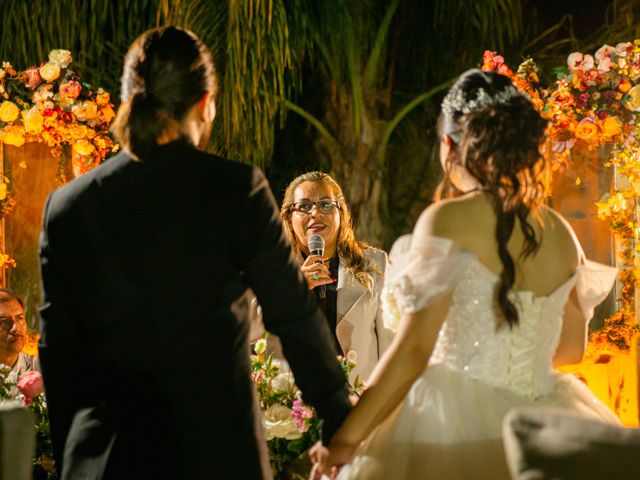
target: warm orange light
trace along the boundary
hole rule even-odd
[[[38,348],[37,348],[39,337],[39,332],[29,331],[27,335],[24,346],[22,350],[23,353],[33,356],[38,356]]]
[[[638,412],[638,372],[637,339],[632,339],[629,352],[624,352],[602,343],[598,344],[590,343],[584,361],[577,365],[561,367],[557,370],[575,375],[586,383],[599,399],[609,406],[618,416],[624,425],[630,427],[639,427]]]

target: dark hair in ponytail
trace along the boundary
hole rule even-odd
[[[192,32],[175,27],[166,27],[147,31],[135,40],[126,54],[121,84],[121,99],[122,103],[112,128],[117,139],[129,152],[140,160],[148,158],[156,147],[158,136],[169,129],[177,128],[187,112],[208,92],[215,94],[217,88],[215,71],[210,51],[199,38]]]
[[[503,267],[497,293],[498,304],[510,328],[518,323],[518,311],[508,295],[515,282],[515,262],[506,248],[518,218],[524,240],[523,258],[538,251],[540,243],[527,219],[530,214],[540,223],[539,208],[547,198],[547,186],[545,181],[546,163],[540,151],[546,127],[546,123],[524,95],[516,91],[508,78],[496,73],[472,69],[461,75],[445,98],[439,122],[440,137],[448,136],[454,145],[455,158],[479,183],[481,188],[490,196],[497,219],[495,235],[498,246],[498,253]],[[446,198],[457,195],[446,178],[439,188],[439,194]]]

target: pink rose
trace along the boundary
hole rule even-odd
[[[23,373],[20,377],[16,385],[19,390],[28,398],[31,399],[36,397],[44,392],[44,387],[41,373],[33,370],[30,370]]]
[[[74,80],[65,83],[61,85],[59,90],[61,95],[70,98],[77,98],[80,94],[82,88],[79,82]]]
[[[25,86],[30,89],[33,89],[40,84],[41,80],[40,74],[38,68],[34,66],[26,70],[25,73],[26,77],[26,81]]]

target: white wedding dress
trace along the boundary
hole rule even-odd
[[[473,253],[461,249],[450,240],[432,237],[421,245],[413,245],[410,253],[411,235],[398,239],[391,252],[391,268],[388,272],[383,297],[386,320],[392,324],[399,320],[400,314],[418,311],[443,294],[453,292],[448,315],[443,324],[427,369],[414,383],[403,403],[373,433],[362,445],[352,463],[342,469],[338,479],[509,479],[502,444],[502,419],[512,407],[530,405],[562,407],[602,421],[619,424],[617,417],[576,377],[552,371],[552,358],[559,342],[564,308],[572,289],[576,287],[581,309],[591,319],[594,307],[604,299],[615,280],[616,269],[583,259],[573,276],[544,297],[525,291],[513,291],[511,297],[519,311],[519,325],[511,329],[505,326],[498,329],[494,299],[497,275],[485,267]]]

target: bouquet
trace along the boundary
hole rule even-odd
[[[35,421],[36,447],[33,460],[33,479],[58,479],[53,461],[53,453],[47,408],[43,382],[40,372],[33,370],[27,370],[20,375],[15,384],[5,380],[5,375],[0,375],[0,400],[19,400],[29,409],[33,412]]]
[[[255,354],[251,357],[252,363],[252,375],[263,414],[263,421],[272,469],[275,478],[279,480],[308,477],[308,471],[298,477],[290,469],[297,460],[303,462],[303,469],[311,465],[299,459],[320,437],[320,424],[315,410],[303,402],[300,391],[295,384],[295,380],[285,363],[275,358],[273,354],[266,355],[267,339],[268,333],[257,341],[254,347]],[[355,366],[355,361],[338,356],[347,379],[349,374]],[[364,388],[362,383],[357,376],[354,385],[350,386],[350,393],[358,397]]]

